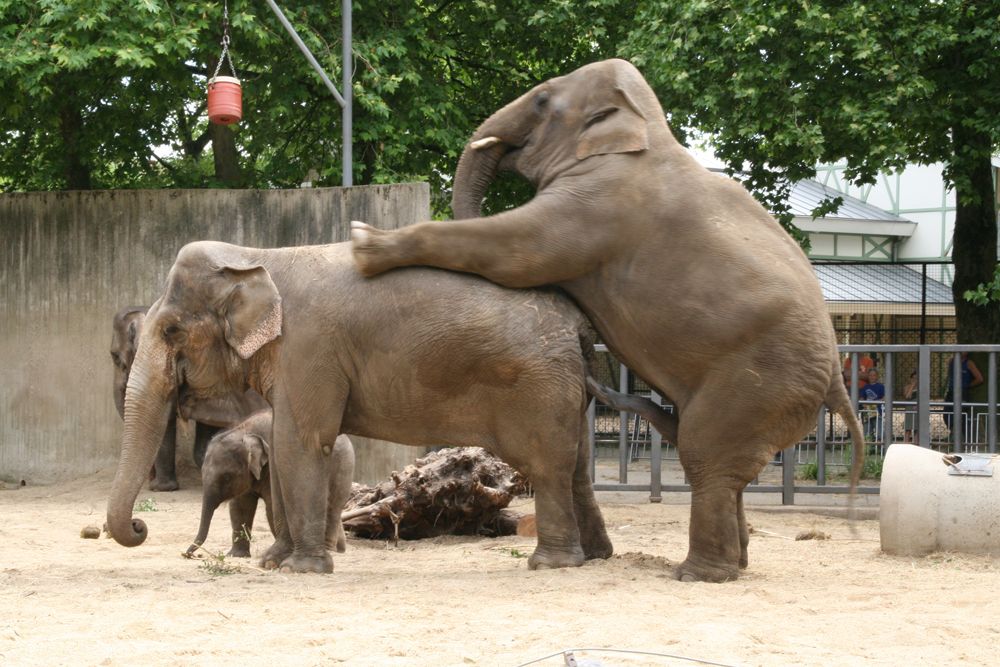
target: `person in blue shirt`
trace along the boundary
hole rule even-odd
[[[883,401],[885,394],[885,388],[880,379],[880,375],[877,369],[871,367],[867,374],[867,383],[860,389],[859,396],[859,400],[864,401]],[[879,435],[878,427],[883,411],[883,405],[879,403],[876,410],[870,412],[865,421],[866,423],[865,430],[866,436],[870,436],[877,440]]]

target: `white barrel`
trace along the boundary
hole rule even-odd
[[[950,551],[1000,554],[1000,457],[988,455],[960,455],[961,460],[956,460],[954,456],[907,444],[894,444],[889,447],[883,465],[879,504],[881,547],[886,553],[898,555],[924,555],[934,551]]]

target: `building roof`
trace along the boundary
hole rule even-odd
[[[793,224],[804,231],[813,232],[878,235],[885,236],[910,237],[916,229],[916,223],[826,186],[812,179],[807,179],[793,184],[787,201],[794,216]],[[812,211],[826,199],[831,199],[841,197],[843,202],[837,211],[816,219],[812,218]]]
[[[817,263],[813,266],[831,313],[851,313],[864,311],[887,314],[920,315],[923,289],[923,277],[922,272],[901,264]],[[931,315],[954,315],[951,287],[928,276],[926,280],[926,314]]]

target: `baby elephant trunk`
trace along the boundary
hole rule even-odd
[[[195,553],[203,544],[207,538],[212,520],[215,512],[222,501],[217,495],[210,490],[206,488],[203,497],[201,517],[199,528],[197,535],[185,553],[189,557]]]

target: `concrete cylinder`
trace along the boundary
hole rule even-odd
[[[997,456],[966,454],[960,455],[944,454],[909,444],[894,444],[888,448],[883,468],[879,504],[881,547],[887,553],[897,555],[923,555],[936,551],[955,551],[969,553],[1000,553],[1000,472],[997,468]]]

